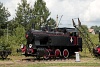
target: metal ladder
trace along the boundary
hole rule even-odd
[[[73,26],[81,33],[79,34],[83,37],[82,38],[84,41],[88,49],[92,56],[93,54],[93,50],[94,46],[93,42],[92,42],[90,37],[86,30],[83,28],[79,19],[78,17],[78,24],[77,26],[72,18]],[[81,29],[81,30],[80,31],[80,29]],[[84,35],[84,33],[85,33],[85,34]]]

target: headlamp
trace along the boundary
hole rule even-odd
[[[29,44],[29,48],[32,48],[32,44]]]
[[[22,43],[21,48],[24,48],[24,45]]]

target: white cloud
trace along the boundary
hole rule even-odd
[[[85,21],[85,24],[88,24],[88,26],[91,25],[89,26],[93,25],[97,25],[100,26],[100,8],[99,10],[100,6],[100,3],[99,5],[100,1],[100,0],[94,0],[90,2],[87,8],[84,12],[80,14],[80,17],[83,18],[81,19]]]
[[[0,2],[3,2],[5,7],[8,8],[9,12],[11,13],[11,17],[8,19],[13,19],[11,18],[15,17],[15,10],[17,9],[18,5],[18,3],[21,3],[21,0],[7,0],[3,1]],[[33,6],[35,4],[32,4],[36,1],[34,0],[27,0],[27,2],[31,4]]]
[[[62,14],[63,16],[61,22],[63,24],[71,24],[72,23],[71,19],[74,18],[78,18],[78,17],[84,22],[81,22],[87,24],[85,25],[90,25],[90,23],[94,25],[95,24],[97,24],[97,22],[93,23],[93,22],[88,23],[84,21],[98,21],[100,18],[99,19],[100,13],[100,9],[99,11],[100,3],[99,5],[100,1],[100,0],[44,0],[46,3],[47,8],[49,9],[51,13],[51,17],[52,17],[56,20],[57,13],[59,16],[59,20]],[[7,7],[11,14],[12,15],[11,18],[15,16],[15,9],[17,9],[17,4],[21,1],[19,0],[4,0],[6,1],[2,0],[0,1],[3,2],[6,7]],[[27,0],[29,4],[30,3],[33,7],[35,1],[37,0]]]
[[[5,5],[8,9],[10,11],[11,15],[10,19],[15,16],[15,10],[17,7],[18,2],[20,2],[20,0],[10,0],[10,1],[5,3]]]
[[[80,17],[81,19],[80,15],[82,15],[86,9],[87,9],[89,4],[90,4],[92,0],[87,1],[87,0],[82,1],[80,0],[64,0],[62,1],[56,0],[48,2],[48,0],[44,0],[47,2],[47,6],[51,12],[51,16],[56,19],[56,15],[58,14],[59,16],[59,20],[62,14],[63,16],[61,22],[62,24],[67,24],[68,27],[69,24],[73,25],[72,24],[71,18],[72,20],[72,18],[76,18]],[[65,26],[66,26],[66,25],[63,25]],[[83,20],[83,19],[82,18],[82,20]]]

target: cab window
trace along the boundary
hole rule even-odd
[[[70,32],[70,36],[78,36],[78,32]]]

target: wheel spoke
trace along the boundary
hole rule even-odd
[[[44,55],[44,59],[47,59],[45,60],[49,59],[50,54],[49,50],[46,49]]]

